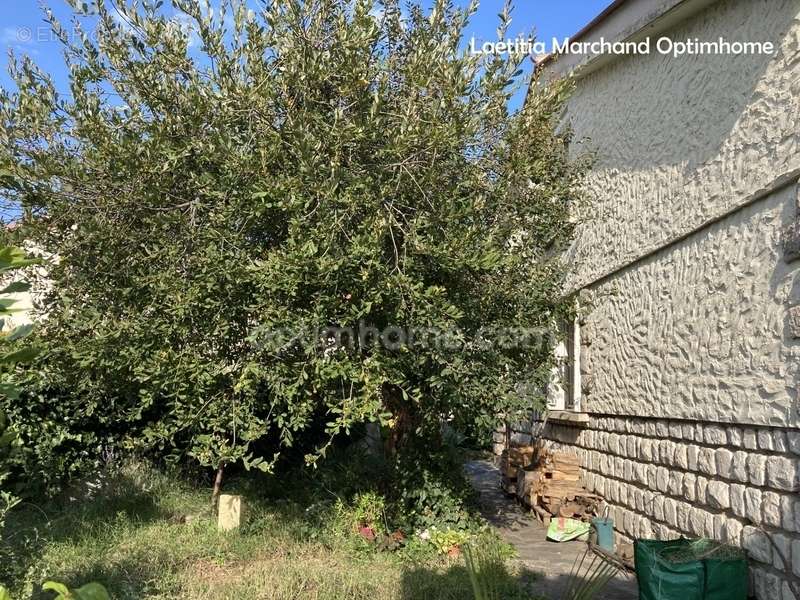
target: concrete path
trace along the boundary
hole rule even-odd
[[[523,564],[540,575],[533,585],[534,591],[552,600],[560,600],[576,558],[586,550],[585,543],[576,541],[557,543],[546,540],[546,531],[542,524],[521,507],[514,499],[508,497],[500,488],[500,472],[490,461],[476,460],[466,464],[467,473],[480,496],[482,514],[497,530],[499,534],[516,548]],[[636,600],[638,596],[635,578],[619,575],[597,597],[602,600]]]

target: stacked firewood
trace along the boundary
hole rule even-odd
[[[517,495],[517,487],[518,473],[523,472],[527,469],[536,464],[538,457],[537,449],[532,446],[513,446],[503,451],[500,459],[501,479],[501,486],[506,493],[513,495]]]
[[[501,456],[502,486],[507,493],[516,495],[519,500],[533,510],[542,521],[549,522],[550,517],[566,517],[584,520],[588,520],[597,515],[603,498],[587,491],[581,484],[580,463],[578,457],[572,454],[560,452],[551,452],[544,449],[525,446],[511,448]]]

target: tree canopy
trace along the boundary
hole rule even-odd
[[[472,55],[464,50],[463,32],[477,5],[459,10],[451,0],[436,0],[428,12],[415,2],[404,8],[395,0],[318,0],[224,1],[216,12],[199,0],[147,1],[101,0],[88,4],[71,0],[76,22],[65,26],[49,16],[69,69],[69,90],[57,90],[50,76],[26,56],[13,62],[12,75],[18,89],[0,91],[0,158],[2,194],[20,204],[27,215],[19,233],[60,258],[47,266],[54,284],[42,306],[41,355],[34,365],[32,390],[24,404],[11,402],[9,414],[31,438],[46,430],[48,451],[73,449],[72,461],[108,445],[141,448],[175,460],[190,458],[212,467],[238,462],[268,470],[282,449],[304,445],[309,463],[324,455],[328,442],[366,422],[382,423],[390,456],[411,444],[435,448],[444,421],[463,429],[489,429],[499,415],[528,407],[553,366],[550,348],[530,334],[550,331],[568,307],[560,292],[564,266],[558,256],[573,234],[570,212],[583,166],[568,159],[569,133],[556,128],[567,85],[534,80],[524,106],[514,113],[507,107],[525,57]],[[503,37],[510,18],[507,6],[498,32]]]

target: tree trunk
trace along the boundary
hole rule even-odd
[[[387,456],[391,458],[395,457],[401,446],[406,442],[408,435],[412,432],[416,425],[416,417],[413,405],[403,399],[401,390],[396,386],[392,384],[383,384],[382,389],[382,394],[384,401],[384,405],[393,416],[393,425],[390,429],[388,436],[385,443],[385,451]]]
[[[212,514],[217,512],[219,496],[221,491],[222,484],[224,475],[225,463],[221,462],[217,470],[213,486],[211,501]]]

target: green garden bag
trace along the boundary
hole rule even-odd
[[[748,569],[746,556],[742,550],[707,539],[694,540],[681,539],[669,541],[636,540],[634,546],[635,561],[640,600],[746,600],[748,593]]]

